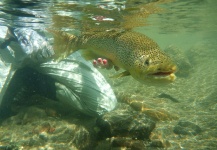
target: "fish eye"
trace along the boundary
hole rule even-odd
[[[146,59],[144,63],[145,65],[149,65],[150,64],[150,60],[148,59]]]

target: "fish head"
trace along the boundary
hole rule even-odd
[[[173,81],[177,78],[176,77],[174,73],[177,71],[177,67],[173,60],[167,55],[163,52],[158,50],[154,50],[150,51],[146,51],[138,54],[136,55],[140,57],[138,57],[135,59],[133,67],[129,70],[129,71],[132,76],[133,77],[139,81],[144,81],[152,79],[158,79],[158,81],[161,80]]]

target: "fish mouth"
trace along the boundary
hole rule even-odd
[[[151,75],[158,77],[164,77],[174,75],[174,74],[177,70],[177,67],[176,66],[172,66],[174,67],[170,67],[172,68],[166,71],[160,71],[150,74]]]
[[[176,77],[174,73],[176,72],[174,71],[168,71],[166,72],[158,72],[151,74],[150,75],[155,79],[160,79],[164,80],[173,81],[177,78]]]
[[[150,75],[159,76],[168,76],[174,73],[174,71],[169,71],[171,72],[157,72]]]

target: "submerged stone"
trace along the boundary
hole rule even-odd
[[[61,118],[52,117],[48,114],[47,114],[45,109],[34,106],[20,109],[15,116],[10,117],[3,121],[0,127],[0,146],[10,148],[14,145],[20,149],[24,148],[25,149],[60,149],[62,148],[67,149],[71,149],[75,150],[77,149],[81,150],[93,147],[94,139],[92,134],[91,136],[92,130],[90,134],[90,129],[85,127],[84,122],[76,123],[76,118],[70,117],[70,116],[64,120]],[[11,145],[12,140],[15,144]],[[91,121],[86,120],[87,123]],[[60,145],[64,144],[64,146]]]
[[[167,148],[171,146],[170,142],[166,140],[160,140],[154,139],[156,140],[152,140],[149,144],[150,147],[165,148]]]
[[[197,125],[191,122],[187,121],[179,121],[178,123],[174,128],[173,132],[177,134],[188,135],[196,135],[200,133],[202,131],[200,127]]]
[[[140,113],[131,110],[133,109],[129,106],[123,106],[126,108],[120,108],[120,105],[119,108],[115,110],[112,112],[105,114],[102,118],[97,120],[97,125],[100,129],[99,133],[99,137],[103,139],[104,138],[109,138],[114,136],[123,137],[129,137],[133,139],[144,140],[150,139],[149,138],[149,137],[152,131],[155,127],[155,122],[151,118],[146,115],[142,113]]]
[[[147,145],[147,142],[146,142],[142,140],[136,140],[129,138],[119,137],[115,137],[117,138],[112,138],[111,141],[111,145],[113,148],[118,147],[125,147],[135,150],[145,150]]]

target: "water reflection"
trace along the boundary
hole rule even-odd
[[[14,27],[30,27],[36,29],[40,29],[45,28],[43,27],[51,22],[50,18],[50,14],[48,8],[51,4],[51,3],[36,1],[24,1],[20,0],[16,1],[4,0],[6,1],[1,2],[0,9],[0,15],[1,25],[9,26]]]
[[[0,3],[0,18],[1,25],[6,25],[16,27],[31,27],[35,29],[41,29],[45,26],[48,27],[52,25],[56,28],[66,28],[64,29],[79,28],[87,29],[94,28],[120,28],[130,29],[137,26],[141,26],[145,25],[144,21],[143,19],[149,16],[149,15],[160,11],[161,10],[154,6],[155,3],[150,3],[150,0],[144,1],[120,1],[109,0],[103,1],[66,1],[62,0],[56,1],[52,0],[44,2],[42,1],[28,1],[20,0],[15,2],[10,0],[7,0]],[[162,1],[157,1],[156,4]]]

